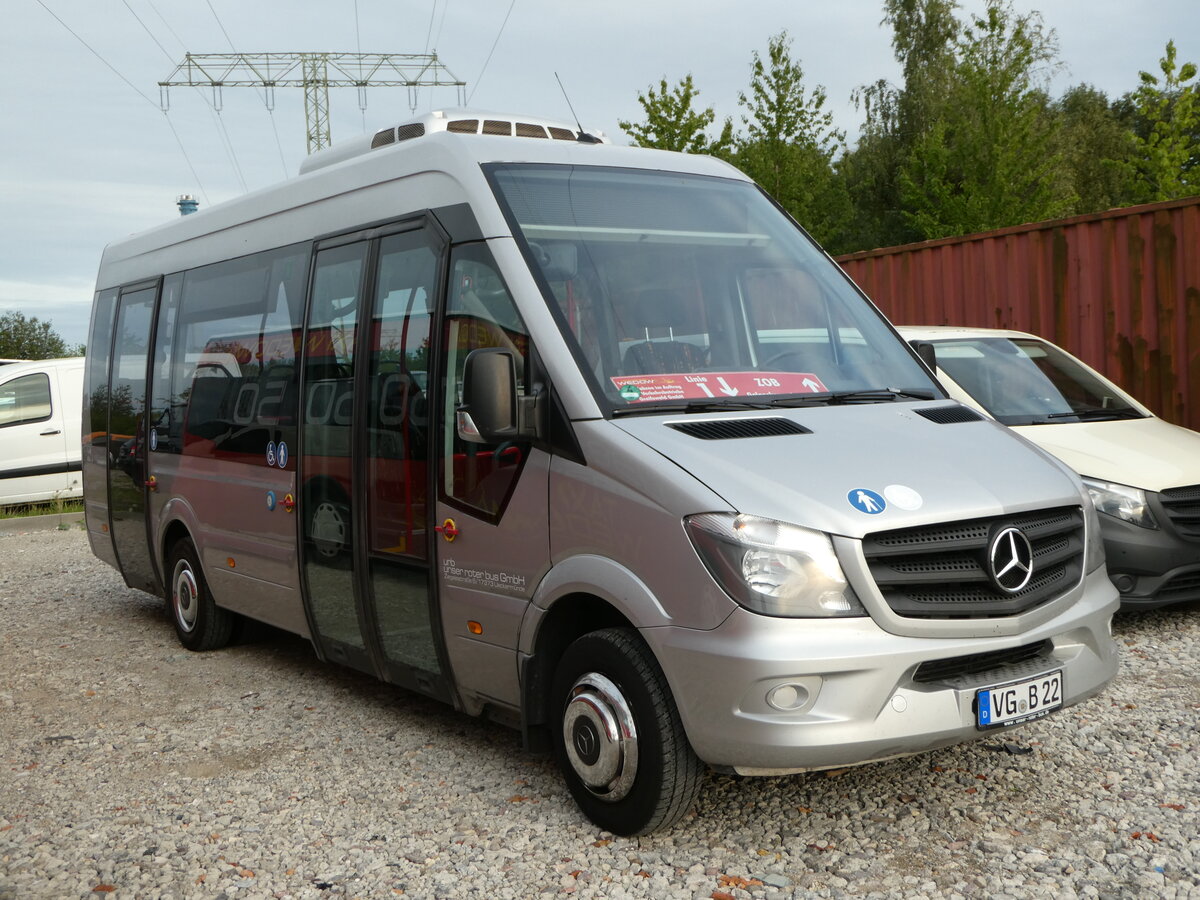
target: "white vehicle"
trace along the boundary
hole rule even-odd
[[[80,436],[83,385],[84,357],[32,361],[9,361],[0,367],[0,505],[12,505],[78,497],[82,494]]]
[[[1200,599],[1200,434],[1164,421],[1108,379],[1062,349],[1034,335],[1016,331],[975,328],[902,326],[898,330],[908,340],[933,344],[940,378],[952,396],[1000,421],[1071,466],[1082,477],[1101,516],[1109,576],[1119,590],[1124,608],[1147,608]]]
[[[221,647],[241,614],[308,636],[321,656],[517,727],[530,748],[553,750],[573,797],[596,824],[625,835],[672,824],[692,806],[705,768],[767,776],[861,763],[935,749],[1053,713],[1101,690],[1117,669],[1109,627],[1118,596],[1105,574],[1096,513],[1077,476],[991,420],[949,399],[910,348],[811,239],[741,172],[712,158],[614,146],[562,123],[454,110],[420,117],[310,158],[299,177],[108,246],[100,266],[89,347],[87,430],[134,436],[120,460],[92,448],[83,465],[92,550],[120,569],[129,585],[165,594],[180,640],[195,651]]]

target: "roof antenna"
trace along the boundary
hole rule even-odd
[[[569,108],[576,122],[578,130],[578,136],[577,141],[582,143],[597,144],[602,143],[601,139],[586,132],[583,128],[575,111],[563,84],[556,71],[555,76],[563,93]]]

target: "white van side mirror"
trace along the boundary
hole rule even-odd
[[[932,342],[917,340],[910,340],[909,343],[922,361],[926,364],[930,371],[936,375],[937,369],[936,353],[935,346]]]

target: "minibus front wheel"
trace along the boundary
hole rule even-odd
[[[609,628],[583,635],[567,648],[555,671],[552,698],[561,720],[553,729],[556,759],[574,799],[589,819],[599,826],[618,835],[639,835],[672,825],[690,810],[702,786],[704,767],[691,748],[663,672],[643,640],[630,628]]]
[[[231,639],[235,622],[233,613],[216,605],[203,574],[194,545],[189,538],[182,538],[173,544],[168,559],[168,570],[170,574],[168,602],[175,629],[180,641],[187,649],[199,652],[218,649],[227,645]]]

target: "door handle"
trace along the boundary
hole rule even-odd
[[[47,430],[40,433],[41,436],[52,436],[61,434],[61,430],[57,429],[52,430]]]

